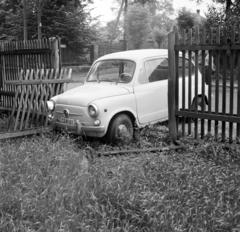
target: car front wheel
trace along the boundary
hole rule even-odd
[[[112,120],[109,126],[107,134],[107,141],[111,143],[129,143],[133,138],[134,130],[132,121],[128,115],[124,114],[119,114]]]

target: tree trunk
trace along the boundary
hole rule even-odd
[[[115,29],[112,36],[110,40],[110,45],[112,45],[112,43],[115,37],[119,22],[120,18],[124,3],[124,0],[122,0],[122,2],[119,10],[118,15],[116,20]]]
[[[37,3],[37,23],[38,39],[41,39],[42,37],[42,28],[41,17],[42,13],[41,0],[38,0]]]
[[[226,17],[226,21],[230,18],[231,14],[231,7],[233,3],[232,4],[232,0],[226,0],[226,12],[225,13]]]
[[[28,36],[27,33],[27,13],[26,4],[26,0],[23,0],[23,35],[24,41],[26,41]]]
[[[126,25],[126,18],[128,6],[128,0],[125,0],[124,11],[124,31],[123,38],[124,46],[124,50],[127,50],[127,40]]]

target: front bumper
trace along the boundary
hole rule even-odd
[[[66,131],[70,133],[77,134],[77,135],[81,135],[93,137],[102,137],[104,136],[106,131],[104,126],[90,126],[82,125],[80,122],[76,121],[75,125],[66,125],[66,124],[55,121],[52,121],[50,124],[52,125],[54,129],[58,129]]]

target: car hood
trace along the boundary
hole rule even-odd
[[[91,83],[89,84],[85,84],[81,86],[72,89],[63,93],[52,98],[57,104],[69,105],[86,106],[95,100],[100,100],[98,99],[104,98],[122,95],[129,94],[133,91],[131,86],[123,86],[119,84],[113,84],[95,83]]]

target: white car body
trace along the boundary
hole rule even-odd
[[[102,137],[106,135],[111,121],[115,116],[121,113],[128,115],[137,127],[143,127],[147,125],[168,120],[168,79],[158,81],[146,82],[147,71],[151,68],[152,62],[157,62],[159,60],[167,59],[168,54],[168,50],[164,49],[145,49],[143,50],[132,50],[105,55],[94,62],[88,74],[88,76],[96,70],[100,62],[117,60],[124,61],[128,61],[135,64],[135,69],[131,81],[126,83],[102,81],[98,82],[90,82],[86,80],[83,85],[67,91],[62,94],[55,96],[51,99],[55,103],[55,108],[52,114],[52,121],[55,126],[67,129],[73,133],[96,137]],[[98,115],[94,117],[89,116],[89,105],[92,105],[98,109]],[[198,86],[198,93],[201,93],[201,83]],[[181,91],[179,94],[179,105],[181,105]],[[187,74],[186,72],[186,90],[188,85]],[[186,91],[186,106],[187,102],[188,91]],[[191,85],[194,87],[194,77]],[[201,75],[198,71],[199,78],[201,79]]]

